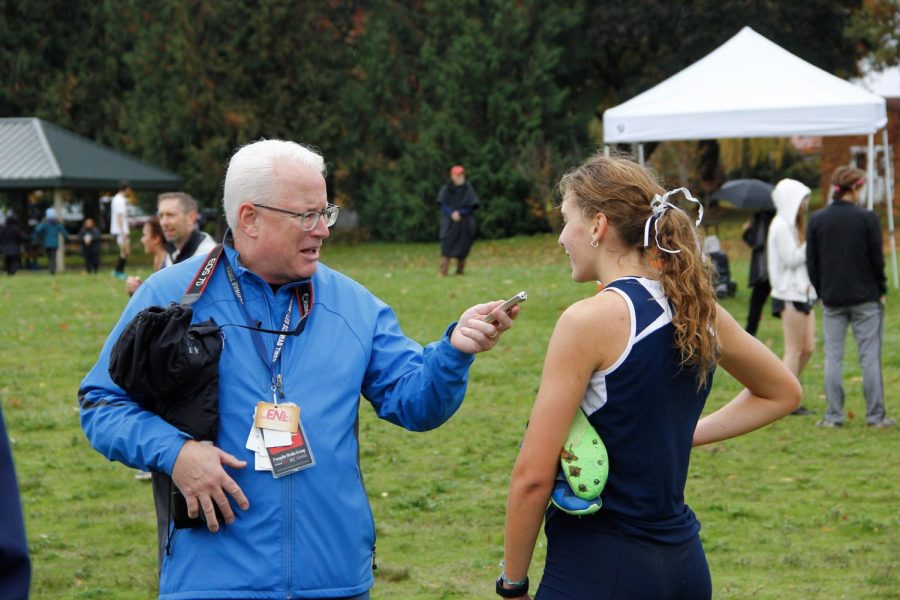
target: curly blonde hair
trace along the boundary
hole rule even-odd
[[[659,245],[679,253],[661,252],[654,242],[643,248],[644,226],[651,213],[651,200],[664,192],[655,175],[629,158],[596,154],[562,177],[559,187],[562,196],[571,198],[582,211],[586,219],[592,219],[599,213],[603,213],[624,244],[639,250],[650,268],[657,272],[665,294],[673,308],[674,345],[680,352],[682,365],[696,370],[698,387],[704,386],[717,359],[718,347],[715,335],[716,303],[711,262],[702,255],[697,228],[687,214],[680,210],[669,210],[659,217],[657,225]]]

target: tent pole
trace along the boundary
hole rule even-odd
[[[63,239],[60,244],[55,256],[56,266],[56,271],[59,273],[64,272],[65,268],[65,263],[64,259],[65,255],[65,248],[67,240]],[[64,223],[63,210],[63,200],[62,191],[58,188],[54,190],[54,208],[60,223]]]
[[[610,157],[610,150],[609,145],[604,144],[604,156],[608,158]]]
[[[643,143],[639,143],[638,146],[638,161],[641,166],[644,166],[645,163],[644,158],[644,147]]]
[[[891,149],[888,138],[888,131],[886,127],[882,132],[882,143],[884,148],[885,168],[886,208],[888,223],[888,234],[890,239],[890,243],[892,263],[892,272],[895,289],[900,287],[900,279],[898,276],[897,255],[894,228],[894,217],[893,194],[894,190],[893,175],[893,159]]]
[[[872,212],[874,203],[874,182],[875,168],[874,161],[875,157],[874,148],[874,133],[870,133],[868,136],[867,171],[867,208]]]

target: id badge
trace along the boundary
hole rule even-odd
[[[254,425],[259,428],[264,429],[268,429],[292,433],[298,430],[300,411],[299,407],[295,404],[285,403],[277,404],[261,401],[257,403]]]
[[[292,432],[289,445],[274,447],[265,447],[271,465],[273,477],[278,478],[315,466],[315,460],[302,423],[298,415],[297,430]]]
[[[254,462],[254,469],[258,471],[271,471],[272,469],[268,456],[265,450],[265,444],[264,431],[255,426],[254,422],[255,418],[255,414],[251,421],[250,430],[248,434],[248,438],[245,444],[245,448],[253,452]]]

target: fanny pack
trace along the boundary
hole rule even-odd
[[[209,253],[179,303],[172,302],[168,307],[150,306],[138,312],[126,326],[110,352],[109,376],[144,409],[154,413],[198,441],[212,443],[217,437],[219,421],[218,396],[218,365],[223,347],[221,330],[213,319],[192,324],[193,312],[192,306],[201,296],[212,276],[223,250],[221,243]],[[169,509],[175,528],[190,528],[203,525],[205,520],[189,517],[185,498],[167,474],[159,473],[162,484],[159,489],[169,489]],[[223,519],[217,506],[217,517]]]

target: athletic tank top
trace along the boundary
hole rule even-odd
[[[674,345],[674,328],[672,324],[672,309],[658,281],[635,277],[625,277],[612,282],[600,293],[617,293],[624,299],[630,312],[631,332],[625,350],[611,367],[593,374],[581,405],[607,447],[609,458],[609,477],[602,495],[602,509],[594,515],[603,526],[665,543],[682,543],[697,534],[701,525],[684,501],[684,493],[694,430],[708,395],[712,378],[711,372],[706,385],[698,390],[695,370],[680,366],[680,353]]]

